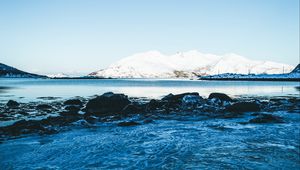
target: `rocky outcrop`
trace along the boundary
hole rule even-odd
[[[269,114],[259,114],[257,117],[250,120],[249,123],[284,123],[283,118],[281,118],[281,117]]]
[[[162,101],[177,102],[181,102],[184,96],[188,95],[199,96],[199,93],[195,92],[191,92],[193,93],[184,93],[175,95],[171,93],[167,95],[161,99]]]
[[[91,99],[84,99],[80,100],[74,99],[63,101],[28,103],[19,103],[12,100],[0,105],[0,121],[16,121],[15,123],[4,127],[0,127],[0,139],[9,136],[16,136],[26,134],[35,133],[44,134],[55,133],[66,127],[64,126],[79,125],[89,126],[101,122],[114,122],[113,124],[119,126],[131,126],[140,125],[153,122],[157,119],[180,119],[188,116],[193,118],[210,119],[230,119],[246,117],[246,121],[238,123],[244,124],[251,123],[255,124],[268,123],[285,123],[284,118],[271,114],[277,111],[284,111],[293,113],[299,113],[300,109],[300,101],[298,97],[265,99],[262,101],[242,98],[229,101],[229,97],[225,94],[219,93],[215,93],[208,98],[203,98],[197,93],[170,94],[160,99],[138,102],[138,99],[129,98],[123,94],[117,94],[109,92]],[[82,123],[75,123],[80,120]],[[87,105],[86,103],[81,101],[87,101]],[[247,112],[255,112],[253,113],[245,113]]]
[[[135,104],[131,104],[133,103],[129,104],[122,109],[121,113],[127,114],[131,114],[142,113],[144,111],[144,107],[143,109],[142,107]]]
[[[111,92],[109,92],[102,95],[88,101],[88,102],[85,109],[87,113],[87,114],[98,115],[98,116],[103,115],[116,113],[121,112],[124,108],[126,106],[131,103],[126,95],[122,94],[115,94]]]
[[[6,105],[7,107],[11,108],[15,108],[19,106],[20,104],[17,102],[13,100],[9,100]]]
[[[128,121],[130,122],[121,122],[116,125],[120,126],[131,126],[142,125],[140,123],[132,121]]]
[[[208,98],[209,99],[214,99],[212,98],[218,99],[222,101],[232,101],[232,99],[227,95],[223,93],[211,93]]]
[[[68,99],[70,100],[66,100],[64,103],[64,105],[73,105],[82,106],[83,104],[81,100],[77,99]]]
[[[36,108],[39,110],[47,110],[52,109],[52,106],[48,104],[39,104],[39,106],[38,104]]]
[[[232,112],[255,112],[260,111],[260,107],[259,104],[258,104],[254,102],[239,102],[228,106],[226,109],[227,111]]]

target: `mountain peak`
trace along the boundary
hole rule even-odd
[[[119,78],[175,78],[183,75],[186,77],[195,77],[195,75],[209,75],[225,73],[237,73],[242,74],[255,73],[253,74],[266,73],[271,74],[282,73],[283,68],[284,66],[286,72],[291,71],[293,67],[285,64],[252,60],[237,54],[232,53],[223,55],[205,54],[194,50],[185,52],[178,52],[172,55],[165,55],[157,51],[149,51],[142,53],[138,53],[128,57],[126,57],[112,64],[107,68],[106,68],[89,75],[93,76]],[[183,74],[175,74],[179,72]]]

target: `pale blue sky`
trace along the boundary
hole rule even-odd
[[[170,55],[179,51],[197,50],[201,52],[217,54],[236,53],[252,59],[269,60],[295,65],[299,62],[299,0],[25,0],[0,0],[0,62],[8,64],[27,71],[33,71],[40,73],[72,72],[77,71],[85,74],[105,67],[123,57],[139,52],[157,50]]]

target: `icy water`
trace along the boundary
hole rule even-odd
[[[209,119],[196,115],[176,114],[154,119],[153,122],[131,127],[121,127],[117,126],[118,121],[99,123],[87,127],[79,122],[75,123],[65,131],[51,135],[31,135],[27,137],[0,142],[0,169],[109,169],[300,169],[300,114],[296,111],[277,111],[271,114],[283,117],[286,123],[250,124],[240,124],[249,120],[247,114],[238,118],[230,119],[219,118]],[[169,80],[45,80],[28,79],[11,80],[0,79],[0,98],[3,102],[12,99],[23,101],[40,100],[36,97],[52,96],[66,98],[77,96],[85,97],[110,91],[124,93],[130,96],[154,98],[158,98],[169,93],[196,92],[205,97],[212,92],[223,92],[233,96],[266,96],[270,97],[279,96],[299,96],[299,92],[295,87],[299,86],[299,82],[237,82]],[[139,114],[134,117],[126,118],[131,120],[138,119]]]
[[[243,118],[228,120],[217,119],[203,120],[195,118],[172,118],[164,120],[158,120],[152,123],[138,126],[128,127],[119,127],[112,123],[106,123],[93,127],[85,128],[77,127],[73,127],[72,130],[53,135],[35,136],[13,140],[0,144],[0,164],[3,169],[296,169],[300,167],[299,152],[299,125],[300,120],[297,114],[276,113],[277,115],[286,116],[291,123],[285,124],[242,125],[236,122],[243,121]]]
[[[78,80],[74,79],[70,80],[50,79],[0,79],[0,98],[3,102],[8,99],[15,99],[23,101],[30,101],[35,100],[39,97],[59,97],[68,98],[76,96],[88,97],[97,94],[102,94],[109,91],[117,93],[123,93],[132,97],[137,97],[160,98],[169,93],[199,92],[200,96],[207,96],[212,92],[222,92],[232,96],[245,95],[256,96],[254,95],[263,96],[277,96],[298,95],[299,91],[295,87],[300,86],[299,82],[272,82],[250,81],[213,81],[181,80],[160,80],[152,79],[154,80],[132,79],[106,79]]]

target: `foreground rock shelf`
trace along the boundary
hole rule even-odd
[[[177,95],[171,94],[165,96],[159,100],[146,100],[143,98],[131,98],[123,94],[117,94],[109,92],[89,99],[79,97],[66,100],[59,100],[39,102],[21,103],[11,100],[0,106],[0,118],[1,122],[0,133],[1,140],[5,140],[11,138],[26,136],[28,134],[39,134],[43,135],[56,133],[70,128],[75,125],[87,127],[91,127],[104,122],[111,122],[118,126],[136,126],[154,122],[160,119],[182,119],[188,116],[199,121],[207,119],[232,119],[245,117],[242,122],[237,122],[242,125],[249,124],[282,123],[286,122],[285,118],[272,113],[282,111],[296,114],[300,112],[300,101],[299,97],[288,97],[266,98],[256,99],[258,98],[232,98],[225,94],[221,93],[211,93],[208,98],[201,97],[197,92],[178,94]]]

